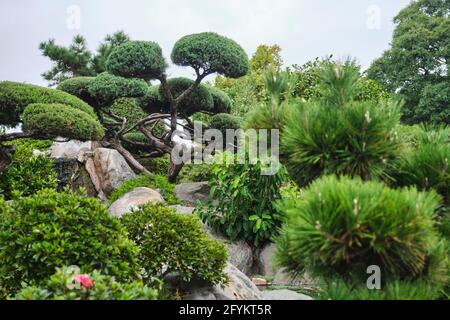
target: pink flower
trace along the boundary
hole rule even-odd
[[[86,289],[90,289],[94,287],[93,281],[90,278],[87,274],[81,274],[76,276],[75,275],[74,280],[79,283],[80,283],[83,288]]]

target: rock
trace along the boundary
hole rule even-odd
[[[272,243],[265,245],[260,252],[258,256],[259,272],[261,275],[268,276],[274,276],[277,271],[277,269],[274,264],[274,257],[276,250],[276,245]]]
[[[215,239],[225,244],[227,249],[229,258],[229,262],[238,269],[245,274],[250,275],[252,272],[254,260],[253,255],[253,251],[250,245],[245,242],[246,241],[241,240],[234,242],[231,241],[222,235],[217,233],[207,226],[204,226],[204,229]]]
[[[186,207],[178,205],[177,205],[168,206],[173,209],[178,213],[181,214],[192,214],[195,209],[194,207]]]
[[[229,280],[228,284],[222,289],[219,284],[213,287],[209,286],[195,286],[190,287],[190,293],[186,298],[186,300],[261,300],[263,297],[260,291],[245,274],[241,272],[234,266],[228,263],[224,271],[227,273]]]
[[[36,157],[42,156],[46,156],[50,154],[50,150],[45,151],[37,150],[39,149],[34,149],[33,152],[33,156]]]
[[[72,158],[59,158],[53,160],[54,162],[58,178],[58,191],[62,191],[66,187],[68,187],[74,191],[76,191],[81,187],[85,189],[87,193],[87,195],[93,197],[97,196],[97,192],[86,170],[83,165],[79,163],[76,159]]]
[[[177,199],[186,204],[191,205],[195,205],[197,201],[204,202],[208,197],[210,188],[207,182],[200,182],[196,183],[189,183],[177,185],[175,188],[175,195]]]
[[[260,278],[252,278],[252,281],[256,286],[260,287],[269,285],[268,284],[268,283],[266,279]]]
[[[99,177],[103,193],[108,196],[123,182],[136,177],[136,175],[125,160],[117,150],[102,148],[98,148],[94,150],[94,156],[93,158],[97,176]]]
[[[163,197],[159,193],[154,190],[147,188],[143,187],[139,187],[127,193],[111,205],[108,210],[111,215],[116,217],[120,217],[126,213],[139,206],[150,202],[154,204],[164,202]]]
[[[78,155],[81,150],[93,150],[93,142],[91,141],[84,142],[76,140],[71,140],[66,142],[54,142],[50,150],[50,157],[56,159],[77,159]]]
[[[311,297],[303,294],[298,293],[294,291],[283,289],[281,290],[277,290],[269,291],[271,290],[263,291],[262,293],[263,299],[266,300],[313,300]]]

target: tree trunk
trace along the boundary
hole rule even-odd
[[[114,143],[110,145],[121,154],[132,168],[140,173],[142,173],[149,176],[154,176],[154,174],[149,171],[136,160],[132,154],[128,151],[120,144],[118,144]]]
[[[11,155],[10,150],[3,146],[0,146],[0,173],[6,170],[11,163]]]
[[[170,160],[168,172],[168,178],[169,182],[174,183],[176,183],[177,178],[180,172],[184,165],[184,163],[179,164],[175,164]]]

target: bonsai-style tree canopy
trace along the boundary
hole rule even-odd
[[[157,79],[165,72],[167,65],[163,57],[161,48],[157,43],[148,41],[130,41],[114,49],[108,58],[106,66],[109,73],[119,76],[130,78],[139,78],[147,80]]]
[[[207,32],[203,33],[189,35],[182,38],[176,43],[171,54],[171,58],[174,64],[182,66],[189,66],[198,72],[201,70],[207,74],[217,73],[230,78],[238,78],[247,74],[249,70],[248,58],[242,47],[232,40],[214,33]]]

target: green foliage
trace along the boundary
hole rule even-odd
[[[89,86],[89,93],[103,106],[108,106],[113,103],[116,99],[125,97],[130,98],[137,98],[145,95],[149,89],[148,84],[144,80],[130,79],[125,78],[106,73],[102,73],[92,80]]]
[[[225,162],[221,164],[213,164],[211,169],[213,176],[209,183],[211,187],[210,196],[212,202],[203,207],[196,208],[200,218],[215,230],[226,235],[233,241],[243,239],[249,243],[258,246],[262,245],[273,237],[283,222],[284,216],[278,213],[274,206],[274,202],[280,198],[280,187],[286,179],[284,171],[278,171],[276,175],[262,175],[263,164],[260,160],[255,164],[251,164],[247,161],[243,164],[229,164]]]
[[[141,105],[143,109],[150,113],[170,113],[170,107],[166,102],[165,104],[165,99],[163,94],[161,94],[162,88],[161,90],[160,85],[151,86],[145,95],[139,99]]]
[[[202,182],[209,181],[213,175],[211,171],[211,164],[201,163],[203,164],[185,164],[182,169],[178,177],[178,182],[181,183]]]
[[[118,76],[129,78],[139,78],[147,80],[147,81],[158,78],[164,73],[167,66],[162,54],[162,49],[157,43],[148,41],[130,41],[114,49],[111,53],[106,64],[108,72]]]
[[[435,190],[444,197],[446,205],[450,203],[450,195],[449,191],[450,185],[450,174],[449,161],[450,157],[449,132],[448,128],[429,130],[423,128],[416,131],[415,136],[416,142],[415,146],[404,152],[399,159],[394,172],[395,185],[400,186],[415,186],[420,190]]]
[[[22,115],[23,121],[23,129],[34,133],[40,136],[51,137],[62,136],[66,138],[85,140],[101,140],[104,135],[104,130],[99,121],[83,111],[61,104],[31,104],[27,106]]]
[[[450,3],[446,0],[418,0],[412,2],[393,19],[396,25],[393,36],[391,48],[372,64],[368,72],[368,77],[381,83],[393,93],[397,92],[405,98],[406,102],[403,110],[405,122],[414,123],[422,121],[446,121],[446,114],[445,109],[450,103],[448,92],[448,57],[450,56],[449,23]],[[438,95],[439,89],[446,89]]]
[[[27,105],[35,103],[53,103],[64,104],[84,112],[92,117],[97,118],[93,108],[78,98],[67,93],[57,90],[45,88],[33,85],[6,81],[4,82],[0,82],[0,122],[3,124],[8,124],[15,125],[20,121],[19,117]]]
[[[109,107],[109,111],[118,116],[127,119],[126,129],[133,127],[138,121],[142,119],[149,115],[141,108],[138,99],[134,98],[120,98],[115,100],[113,104]]]
[[[89,86],[94,77],[75,77],[63,81],[58,85],[56,89],[63,91],[79,98],[90,105],[94,107],[96,106],[96,100],[89,92]]]
[[[130,40],[128,36],[122,30],[111,35],[107,35],[104,42],[100,44],[99,48],[95,54],[88,50],[85,38],[79,34],[75,36],[72,43],[69,47],[58,46],[53,39],[41,43],[39,47],[43,56],[48,57],[53,63],[52,69],[42,74],[43,78],[51,83],[49,85],[56,85],[63,81],[73,77],[78,77],[93,76],[106,71],[105,65],[108,57],[113,49]]]
[[[208,74],[217,73],[232,78],[238,78],[247,74],[249,70],[249,64],[247,55],[240,45],[230,39],[211,32],[206,32],[186,36],[177,41],[172,51],[171,58],[174,64],[182,66],[189,66],[197,70],[201,69]]]
[[[214,129],[220,130],[224,134],[225,134],[227,129],[231,129],[235,130],[240,128],[241,126],[241,118],[225,113],[221,113],[213,116],[211,118],[209,122],[209,128]]]
[[[33,194],[42,189],[56,189],[57,185],[57,173],[55,169],[53,161],[44,155],[34,156],[33,150],[45,151],[52,145],[52,141],[25,139],[21,140],[14,140],[7,143],[10,145],[15,145],[16,149],[10,165],[6,171],[0,174],[0,193],[7,199],[11,199],[13,195],[28,196]]]
[[[182,101],[179,107],[179,112],[187,116],[189,116],[196,112],[203,111],[210,111],[213,109],[214,105],[213,97],[207,87],[203,85],[200,85],[187,97]],[[192,85],[194,81],[187,78],[171,78],[167,83],[167,85],[172,94],[175,99],[180,95]],[[163,99],[164,106],[168,106],[167,100],[164,95],[163,88],[164,87],[160,86],[160,94]]]
[[[392,279],[407,280],[425,279],[437,283],[446,283],[448,279],[448,258],[445,251],[445,245],[435,227],[435,211],[439,208],[441,198],[435,193],[418,192],[415,188],[396,190],[390,189],[380,182],[363,182],[359,179],[353,180],[346,177],[337,178],[331,175],[316,181],[298,198],[286,198],[278,207],[288,218],[279,238],[277,256],[278,263],[295,274],[305,270],[312,275],[326,277],[336,274],[348,280],[365,281],[367,277],[366,270],[371,264],[381,267],[384,282]]]
[[[147,276],[160,276],[174,272],[178,273],[182,280],[188,282],[196,277],[214,284],[226,282],[226,276],[223,270],[226,264],[227,253],[224,245],[208,236],[202,229],[202,224],[195,215],[181,215],[170,209],[161,205],[146,205],[135,211],[124,215],[121,220],[131,237],[140,248],[140,260]]]
[[[117,219],[110,217],[106,209],[97,199],[89,198],[84,194],[74,193],[67,191],[60,193],[48,190],[43,190],[30,197],[15,199],[13,203],[7,204],[0,199],[0,248],[0,290],[7,294],[13,294],[20,289],[23,283],[27,285],[42,285],[54,272],[55,268],[65,265],[79,265],[82,272],[91,272],[95,270],[114,276],[120,281],[134,280],[139,274],[139,267],[137,263],[137,248],[127,237],[126,232]]]
[[[224,92],[221,90],[211,86],[209,86],[208,89],[213,99],[213,107],[214,105],[212,112],[216,114],[223,113],[230,113],[232,108],[232,101],[228,95]]]
[[[33,286],[25,288],[15,295],[14,300],[154,300],[158,299],[160,288],[152,288],[145,286],[141,281],[135,281],[128,283],[121,283],[116,281],[114,277],[101,274],[101,272],[95,270],[87,274],[80,274],[76,267],[64,267],[62,268],[57,268],[56,273],[53,275],[40,287]],[[84,282],[80,282],[80,275],[82,279]]]
[[[162,175],[163,176],[167,175],[168,170],[169,166],[169,157],[167,156],[161,156],[163,157],[152,158],[140,159],[140,161],[149,171],[158,175]]]
[[[318,295],[317,299],[322,300],[407,300],[438,300],[441,296],[441,287],[420,280],[412,282],[396,281],[391,281],[384,285],[381,290],[369,290],[366,285],[356,286],[342,279],[337,278],[323,282],[320,294]]]
[[[143,174],[136,177],[138,178],[128,180],[124,182],[110,195],[109,200],[110,203],[114,202],[127,193],[139,187],[145,187],[153,189],[159,191],[165,200],[167,204],[177,204],[178,201],[174,194],[175,186],[169,182],[166,176],[160,175],[156,175],[152,177]]]
[[[330,107],[321,103],[311,103],[305,104],[299,104],[297,108],[292,108],[289,117],[283,129],[281,145],[282,153],[292,177],[302,186],[306,185],[321,175],[332,174],[358,176],[366,180],[375,179],[389,179],[389,170],[393,167],[393,161],[401,152],[402,144],[396,136],[394,130],[399,122],[400,115],[398,106],[392,103],[380,104],[373,102],[354,102],[346,104],[343,108]]]

